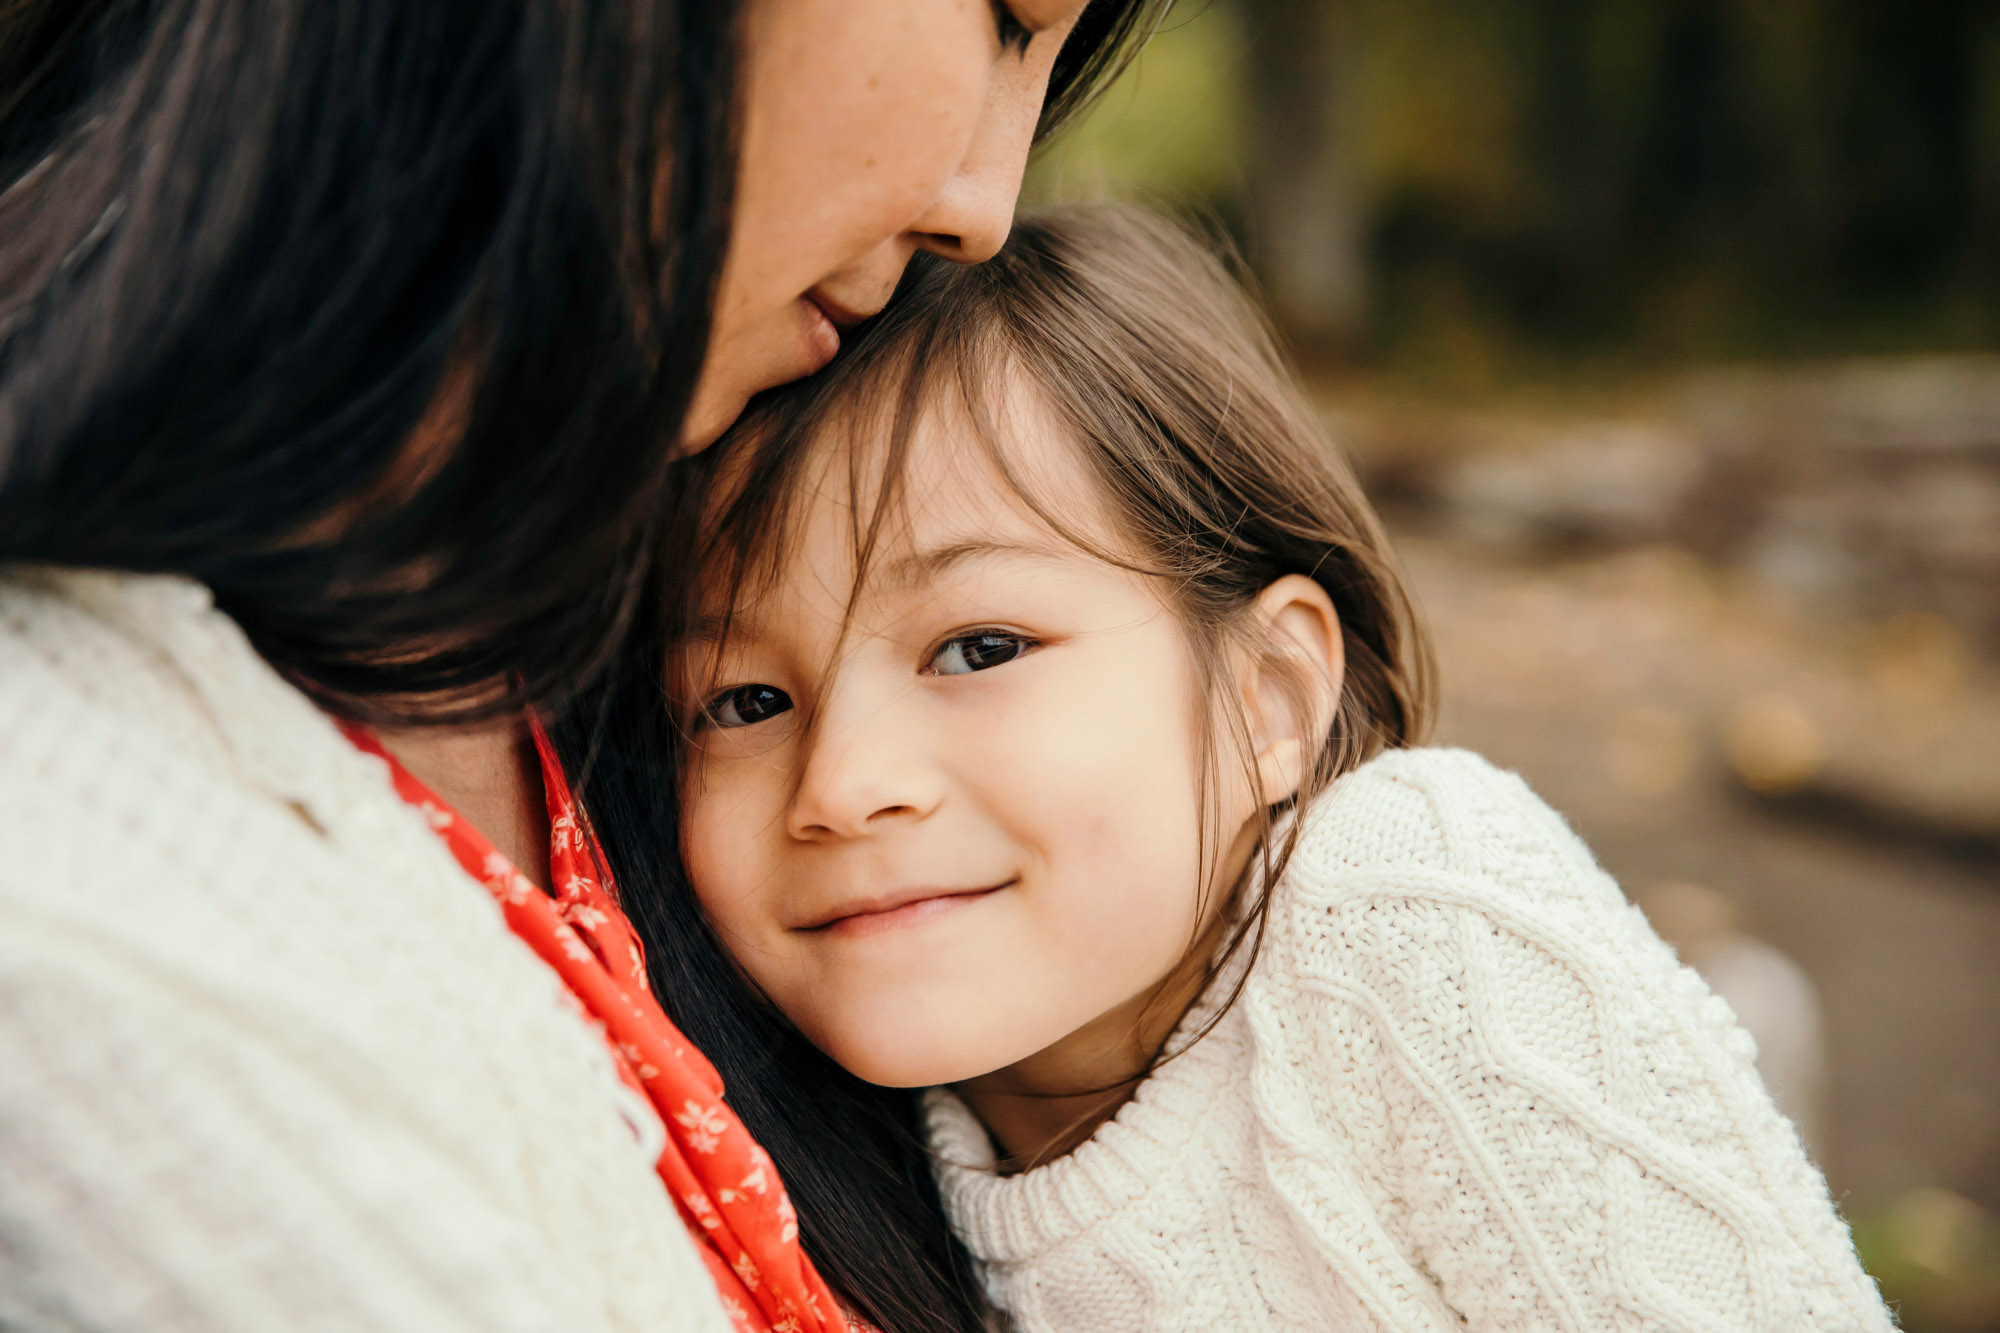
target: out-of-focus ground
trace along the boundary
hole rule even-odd
[[[1579,829],[1634,900],[1657,910],[1695,883],[1736,908],[1744,928],[1796,960],[1819,992],[1827,1070],[1812,1146],[1873,1267],[1912,1330],[2000,1328],[2000,854],[2000,358],[1961,357],[1698,374],[1559,400],[1444,407],[1361,378],[1323,378],[1315,388],[1395,532],[1442,664],[1441,742],[1468,746],[1519,772]],[[1663,910],[1655,922],[1670,939],[1685,925]]]

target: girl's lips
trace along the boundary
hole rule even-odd
[[[857,938],[924,922],[995,894],[1017,882],[1011,880],[986,889],[930,891],[892,901],[884,906],[859,910],[836,916],[817,925],[803,928],[814,933],[843,938]]]

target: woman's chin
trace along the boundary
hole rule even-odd
[[[725,434],[756,394],[806,377],[825,367],[840,351],[840,334],[828,318],[813,302],[800,298],[713,345],[684,421],[677,453],[681,457],[701,452]]]
[[[714,385],[711,376],[704,376],[683,420],[681,435],[676,450],[676,457],[685,457],[700,453],[718,440],[734,423],[747,405],[748,394],[732,386]]]

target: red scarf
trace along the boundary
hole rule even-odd
[[[550,871],[557,889],[545,894],[474,828],[357,725],[343,728],[356,747],[385,761],[399,796],[422,812],[468,874],[486,885],[500,905],[507,924],[562,980],[587,1016],[603,1033],[623,1081],[650,1100],[668,1132],[656,1169],[693,1235],[737,1329],[762,1333],[840,1333],[869,1327],[844,1311],[798,1244],[795,1213],[770,1159],[724,1102],[721,1077],[671,1022],[650,990],[639,940],[618,904],[594,836],[580,817],[544,729],[530,719],[541,765],[551,829]]]

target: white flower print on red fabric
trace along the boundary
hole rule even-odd
[[[610,917],[600,909],[587,903],[573,903],[564,907],[562,913],[565,920],[582,929],[589,931],[598,930],[608,923]]]
[[[641,1081],[646,1081],[657,1077],[660,1071],[653,1065],[646,1062],[644,1054],[636,1045],[629,1043],[617,1043],[618,1052],[623,1056]]]
[[[689,1099],[682,1110],[675,1114],[675,1118],[688,1132],[688,1144],[698,1153],[713,1154],[728,1126],[726,1119],[717,1108]]]
[[[786,1191],[780,1190],[777,1201],[777,1214],[781,1224],[781,1239],[788,1241],[794,1240],[798,1234],[796,1213]]]
[[[684,1196],[682,1201],[699,1224],[706,1229],[713,1230],[721,1224],[715,1208],[705,1194],[691,1193]]]
[[[578,821],[573,805],[564,805],[551,824],[552,845],[579,852],[585,850],[584,832]]]
[[[719,1201],[726,1204],[754,1195],[762,1195],[767,1193],[769,1176],[764,1165],[759,1164],[733,1188],[726,1187],[719,1191],[717,1197]]]
[[[842,1309],[799,1246],[795,1213],[767,1156],[723,1101],[723,1086],[712,1065],[685,1040],[649,991],[639,939],[623,914],[587,825],[571,802],[564,773],[539,723],[531,717],[551,819],[549,876],[560,896],[546,895],[457,813],[392,759],[363,728],[344,726],[354,745],[377,761],[402,798],[416,809],[470,875],[488,887],[509,926],[563,982],[562,997],[600,1036],[622,1079],[650,1102],[668,1131],[655,1166],[670,1196],[682,1203],[686,1222],[735,1326],[749,1333],[834,1333],[843,1328],[874,1332]]]
[[[594,960],[595,956],[581,937],[565,923],[559,923],[555,933],[555,937],[560,947],[573,959],[579,962],[589,962]]]
[[[481,878],[491,891],[509,905],[518,906],[525,904],[538,893],[533,883],[518,871],[507,858],[496,850],[488,853],[483,859]],[[455,824],[447,827],[447,831],[457,828]]]

